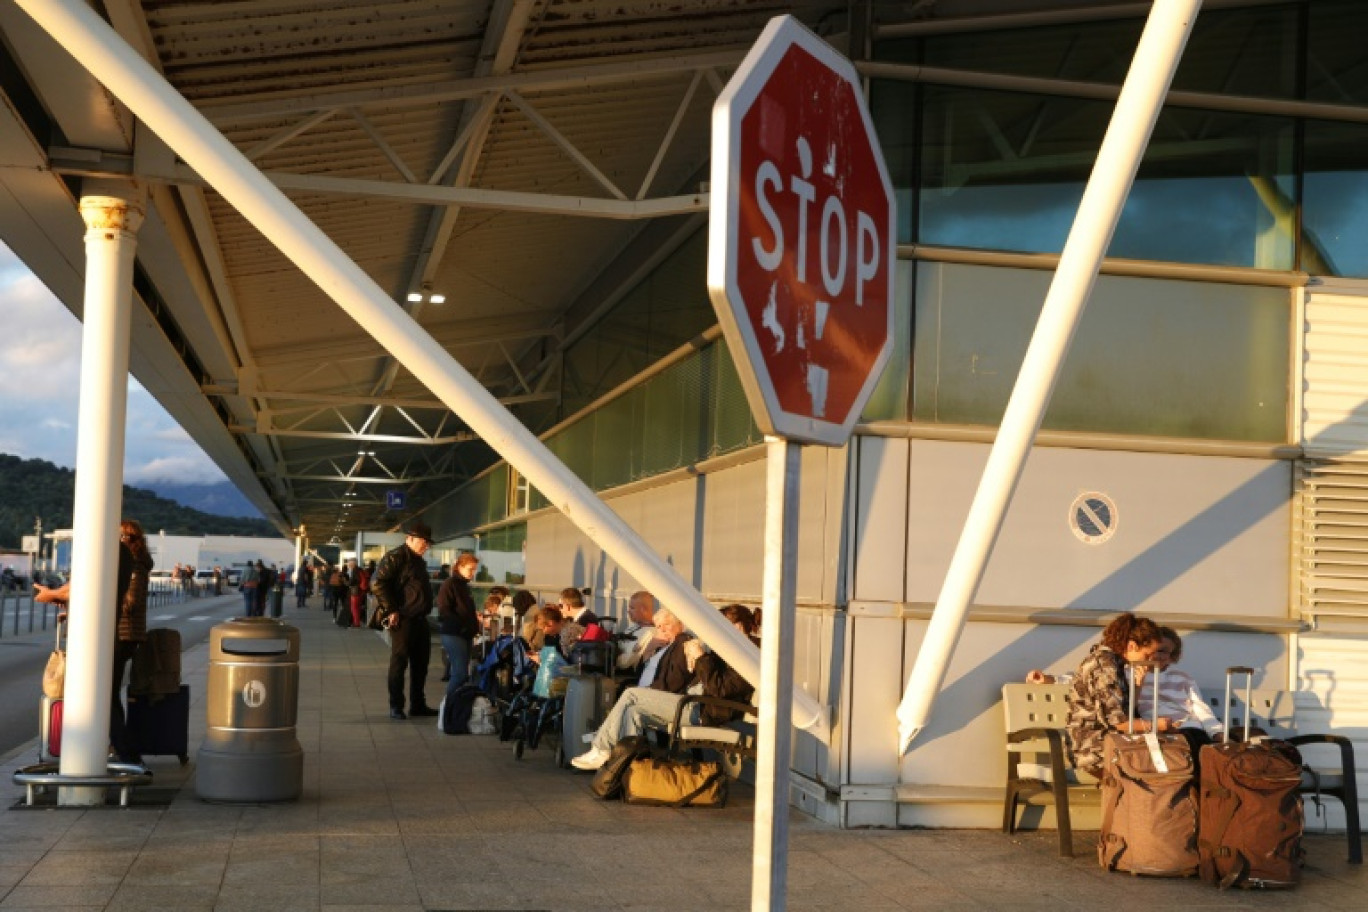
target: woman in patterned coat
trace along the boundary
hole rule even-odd
[[[1127,612],[1114,619],[1103,632],[1101,643],[1094,645],[1080,666],[1068,694],[1068,731],[1069,745],[1077,768],[1100,779],[1103,766],[1102,742],[1108,732],[1125,730],[1128,719],[1129,677],[1127,663],[1150,660],[1162,642],[1160,629],[1153,621]],[[1148,732],[1149,723],[1137,719],[1134,731]]]

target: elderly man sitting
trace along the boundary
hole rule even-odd
[[[652,642],[664,644],[646,662],[639,685],[624,692],[596,734],[589,752],[571,760],[572,765],[581,770],[596,770],[608,759],[615,744],[623,737],[640,735],[649,727],[663,728],[672,723],[680,702],[695,681],[702,683],[704,693],[742,702],[749,700],[754,689],[717,656],[704,650],[702,643],[685,632],[682,624],[668,609],[660,608],[655,611],[655,633]],[[749,636],[753,628],[753,615],[743,606],[728,606],[723,611],[738,629]]]

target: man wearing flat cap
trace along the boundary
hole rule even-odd
[[[425,686],[430,654],[430,630],[427,619],[433,605],[433,596],[424,555],[432,542],[432,531],[426,523],[414,522],[408,526],[404,544],[388,552],[378,563],[371,585],[391,640],[391,655],[388,673],[390,717],[399,721],[411,716],[435,716],[438,712],[426,704]],[[409,676],[410,694],[408,714],[404,712],[404,677],[406,668]]]

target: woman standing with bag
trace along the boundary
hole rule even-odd
[[[146,638],[146,612],[151,572],[154,566],[141,525],[134,520],[124,520],[120,527],[115,606],[117,615],[109,728],[110,742],[120,762],[142,765],[140,753],[127,734],[122,696],[125,668]],[[69,601],[70,583],[56,589],[35,585],[35,600],[40,603],[65,603]],[[59,615],[59,623],[65,616]]]

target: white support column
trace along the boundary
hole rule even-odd
[[[927,722],[1001,526],[1073,336],[1094,283],[1202,0],[1155,0],[1139,42],[1058,265],[935,608],[897,715],[902,753],[906,753]]]
[[[645,588],[651,591],[743,677],[754,684],[760,680],[759,652],[693,587],[535,437],[347,255],[110,28],[100,16],[79,0],[14,0],[284,254],[487,443],[592,540],[596,542]],[[825,741],[831,728],[827,708],[802,690],[792,690],[793,723]]]
[[[757,688],[758,732],[754,817],[751,909],[755,912],[786,909],[788,818],[792,732],[791,704],[780,696],[793,691],[800,476],[802,446],[782,438],[767,437],[767,476],[765,510],[763,590],[764,629],[761,651],[761,679]]]
[[[71,599],[69,609],[68,654],[60,772],[64,775],[102,775],[106,773],[114,643],[116,635],[115,597],[125,438],[133,263],[137,230],[143,218],[143,202],[130,188],[120,196],[83,196],[79,208],[86,225],[86,263],[73,530]],[[63,787],[58,790],[60,805],[103,805],[106,790],[93,787]]]
[[[295,538],[294,567],[295,569],[294,578],[290,581],[297,585],[302,576],[302,565],[304,538],[304,527],[302,526],[296,531]]]

